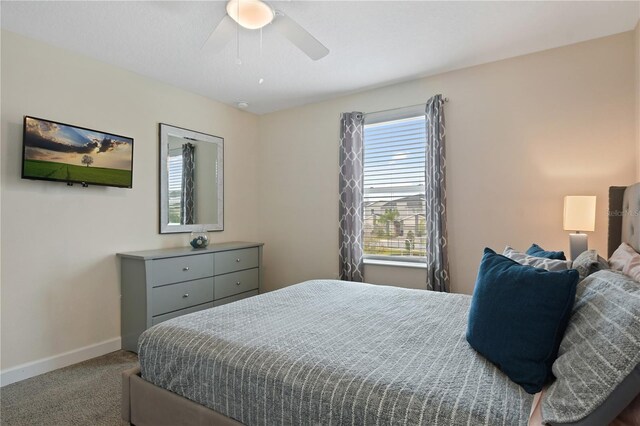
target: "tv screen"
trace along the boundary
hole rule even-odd
[[[112,134],[28,116],[24,116],[22,178],[29,179],[57,181],[86,185],[97,185],[132,188],[133,144],[132,138]]]

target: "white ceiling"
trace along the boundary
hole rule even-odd
[[[640,17],[640,2],[595,2],[591,1],[547,2],[300,1],[270,2],[272,6],[282,10],[304,27],[332,51],[328,56],[316,62],[312,61],[288,41],[268,27],[264,28],[262,57],[259,50],[259,31],[242,30],[240,34],[241,65],[236,65],[236,40],[215,56],[201,47],[224,14],[225,2],[119,2],[1,1],[0,6],[2,28],[112,64],[232,105],[241,100],[249,103],[248,111],[265,113],[318,101],[365,89],[601,37],[633,29]],[[266,81],[261,85],[257,83],[261,76]]]

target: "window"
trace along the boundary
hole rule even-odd
[[[425,185],[425,150],[426,142],[424,113],[418,115],[414,112],[412,116],[403,118],[366,120],[364,128],[364,253],[366,258],[377,258],[391,260],[422,261],[426,254]]]

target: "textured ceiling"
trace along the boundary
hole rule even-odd
[[[640,15],[640,2],[511,2],[295,1],[269,3],[296,20],[332,51],[326,58],[313,62],[287,40],[267,26],[263,32],[263,48],[260,56],[260,31],[240,31],[240,66],[236,62],[237,45],[235,39],[220,53],[214,54],[201,47],[224,14],[225,2],[59,2],[1,1],[0,6],[2,28],[112,64],[232,105],[241,100],[249,103],[248,111],[264,113],[318,101],[344,94],[427,75],[547,49],[634,29]]]

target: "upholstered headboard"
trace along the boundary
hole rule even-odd
[[[609,215],[608,256],[610,256],[622,242],[625,242],[634,248],[636,252],[640,252],[640,182],[628,187],[609,187]]]

